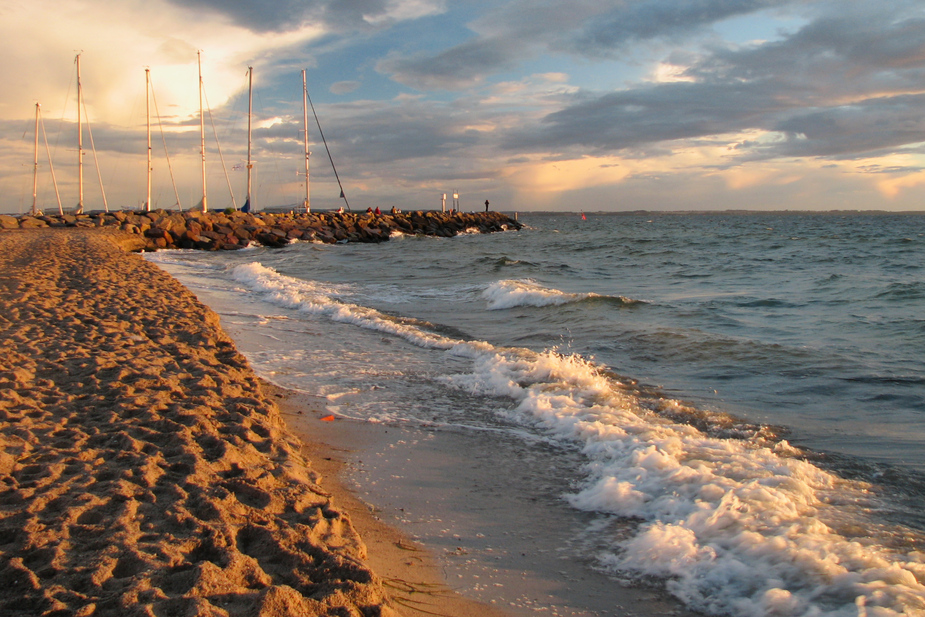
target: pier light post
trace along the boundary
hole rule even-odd
[[[442,212],[446,213],[446,202],[447,194],[443,192],[442,196],[441,203]]]

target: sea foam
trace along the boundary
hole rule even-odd
[[[257,263],[235,267],[233,279],[274,304],[395,335],[415,345],[471,359],[471,371],[442,377],[445,385],[475,394],[507,397],[512,403],[498,412],[508,420],[538,429],[551,438],[578,445],[586,457],[586,477],[578,489],[566,498],[572,506],[623,521],[625,532],[602,544],[596,558],[601,568],[619,575],[658,576],[675,596],[694,608],[716,615],[865,616],[924,615],[925,607],[925,555],[904,549],[905,542],[889,543],[891,531],[876,522],[870,513],[875,502],[864,484],[842,479],[805,461],[785,442],[771,443],[711,437],[692,426],[676,422],[647,408],[633,393],[592,362],[578,356],[493,346],[485,342],[462,341],[427,331],[421,324],[388,316],[373,309],[337,300],[323,284],[286,277]],[[501,303],[574,301],[577,296],[522,283],[494,286],[485,291]],[[662,405],[682,407],[681,403],[665,399]]]
[[[487,307],[491,310],[507,309],[522,306],[533,306],[538,307],[563,304],[583,300],[595,295],[588,293],[580,294],[568,293],[544,287],[531,280],[502,280],[492,284],[481,294],[487,301]]]

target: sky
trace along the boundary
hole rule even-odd
[[[305,196],[302,69],[319,123],[309,114],[311,204],[314,210],[343,206],[335,169],[350,208],[440,209],[444,193],[451,207],[456,192],[461,210],[482,209],[485,200],[504,211],[759,210],[925,210],[925,0],[74,0],[5,0],[0,6],[0,57],[4,58],[0,96],[0,212],[29,212],[35,176],[38,208],[56,212],[55,183],[65,209],[78,203],[76,60],[79,53],[83,109],[84,201],[86,210],[140,208],[146,200],[147,117],[152,123],[152,207],[191,209],[202,197],[198,61],[203,77],[207,201],[212,210],[243,205],[246,195],[248,67],[253,67],[253,208],[300,205]],[[37,102],[40,106],[38,165],[34,165]]]

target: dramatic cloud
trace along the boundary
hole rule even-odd
[[[794,3],[778,0],[640,0],[633,2],[619,0],[558,2],[554,0],[517,0],[499,6],[469,25],[474,35],[470,40],[436,54],[423,52],[407,55],[397,53],[378,65],[377,69],[408,85],[422,89],[432,88],[461,89],[479,83],[492,73],[508,70],[520,62],[548,52],[565,52],[593,58],[632,54],[629,45],[656,39],[685,39],[720,21]]]
[[[31,197],[34,108],[41,101],[62,193],[75,192],[75,54],[82,51],[82,84],[102,175],[113,202],[137,205],[145,183],[145,67],[150,67],[152,87],[178,187],[174,194],[158,142],[155,177],[160,203],[196,201],[201,190],[199,142],[198,49],[208,104],[227,167],[241,169],[246,151],[246,66],[255,67],[253,153],[258,165],[257,204],[293,204],[304,187],[301,70],[306,68],[310,92],[340,173],[354,193],[385,206],[433,205],[437,195],[457,189],[465,195],[488,192],[512,207],[562,209],[597,206],[602,208],[755,207],[859,207],[920,208],[925,181],[925,18],[921,0],[612,0],[490,0],[452,3],[445,0],[167,0],[15,0],[0,7],[0,51],[9,61],[0,103],[0,210],[17,210]],[[313,120],[309,132],[319,207],[336,203],[339,192]],[[245,174],[224,173],[211,133],[207,145],[209,187],[240,186]],[[39,172],[50,173],[43,153]]]
[[[693,63],[679,74],[686,79],[671,83],[645,84],[602,95],[579,94],[572,105],[544,117],[540,122],[514,129],[504,146],[510,149],[546,150],[582,147],[601,152],[622,150],[660,142],[734,134],[754,129],[781,133],[785,138],[765,143],[740,143],[741,156],[754,159],[781,156],[814,156],[863,157],[886,148],[924,141],[921,95],[905,94],[918,91],[925,75],[925,21],[920,18],[896,19],[896,15],[882,10],[875,14],[860,13],[816,20],[782,41],[757,45],[742,49],[718,48],[707,54],[686,56]]]

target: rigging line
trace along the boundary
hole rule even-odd
[[[236,202],[225,162],[220,144],[215,126],[214,119],[205,89],[203,89],[206,105],[210,119],[210,123],[212,127],[213,135],[215,139],[222,167],[230,194],[232,202],[232,206],[237,210]]]
[[[109,212],[107,200],[102,180],[101,173],[94,142],[90,123],[86,108],[85,102],[83,103],[84,111],[84,115],[86,119],[88,133],[94,160],[100,185],[103,203],[105,212]]]
[[[40,122],[46,150],[49,162],[49,166],[54,187],[60,216],[63,216],[64,213],[61,201],[55,174],[52,161],[51,152],[48,144],[47,135],[45,128],[44,121],[40,113]]]
[[[351,210],[338,174],[331,154],[327,144],[316,112],[310,97],[306,89],[306,94],[314,116],[327,153],[340,189],[340,195],[344,200],[349,212]]]
[[[151,93],[155,108],[156,115],[158,120],[158,126],[161,136],[169,173],[173,187],[176,199],[176,206],[182,213],[182,208],[176,183],[167,147],[165,135],[158,108],[154,86],[152,80],[151,85]]]

